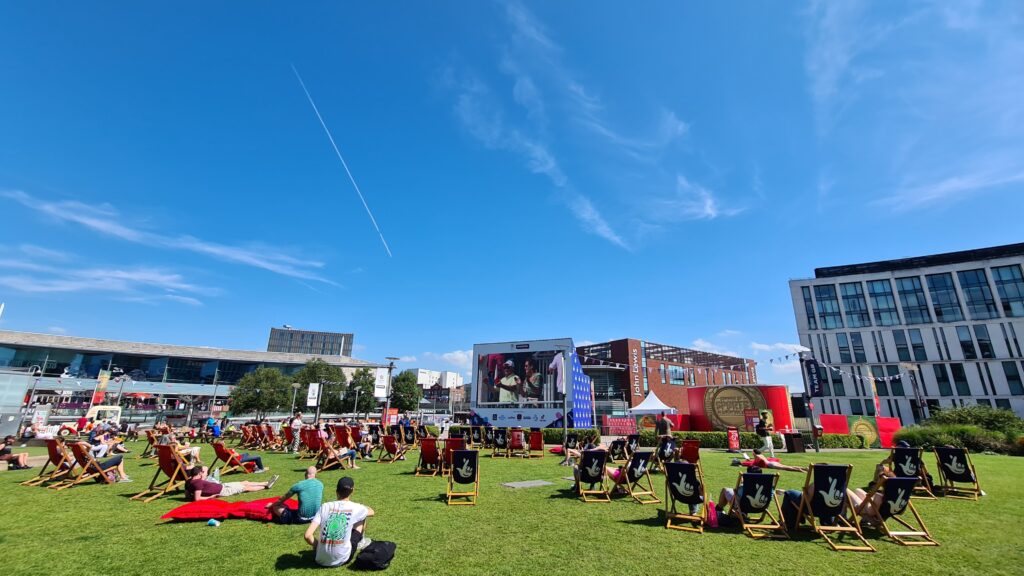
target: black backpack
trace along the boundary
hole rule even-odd
[[[394,556],[396,549],[396,545],[394,542],[374,540],[360,552],[353,563],[353,568],[363,570],[382,570],[387,568]]]

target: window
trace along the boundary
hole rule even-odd
[[[871,366],[871,373],[874,380],[876,390],[879,396],[889,396],[889,390],[887,384],[883,379],[885,376],[884,369],[880,366]]]
[[[862,401],[859,399],[850,399],[851,413],[853,415],[862,415],[864,414]]]
[[[843,382],[842,375],[840,372],[836,371],[827,370],[827,372],[831,372],[831,379],[834,392],[837,397],[845,396],[845,386]]]
[[[821,329],[834,329],[843,327],[840,309],[834,285],[814,286],[820,325]]]
[[[980,398],[976,400],[977,404],[983,406],[992,407],[991,401],[988,399],[980,399]]]
[[[958,326],[956,329],[960,344],[961,349],[963,353],[964,358],[968,360],[974,360],[978,358],[971,334],[970,329],[966,326]]]
[[[995,358],[995,355],[991,340],[987,326],[983,324],[974,325],[974,330],[977,340],[980,353],[982,358],[989,359]]]
[[[915,361],[926,361],[928,360],[921,333],[919,329],[909,329],[909,333]]]
[[[951,274],[947,273],[929,275],[926,277],[932,301],[935,318],[937,322],[954,322],[963,320],[963,316]]]
[[[993,298],[986,274],[984,269],[978,269],[958,272],[961,289],[964,295],[969,315],[972,320],[980,320],[998,318],[999,314]]]
[[[854,358],[857,363],[865,363],[867,362],[864,344],[862,334],[857,332],[850,333],[851,341],[853,346]]]
[[[1024,278],[1019,265],[1012,265],[992,268],[992,272],[1004,314],[1008,317],[1019,317],[1024,316]]]
[[[892,290],[890,280],[876,280],[868,282],[868,293],[870,297],[876,324],[880,326],[888,326],[901,324]]]
[[[682,367],[670,365],[668,371],[669,383],[675,385],[687,385],[686,372]]]
[[[894,365],[890,365],[886,366],[887,374],[890,379],[889,385],[890,383],[891,392],[893,396],[905,396],[904,388],[902,381],[902,377],[899,366]]]
[[[864,404],[866,411],[867,416],[875,416],[876,414],[875,410],[876,410],[874,398],[864,399]]]
[[[813,301],[812,300],[810,288],[806,286],[801,287],[806,317],[807,318],[809,329],[813,330],[817,329],[817,322],[815,317]]]
[[[1024,386],[1016,362],[1010,361],[1002,362],[1003,369],[1009,388],[1010,394],[1015,395],[1024,395]]]
[[[840,363],[848,364],[852,363],[852,359],[848,337],[846,333],[837,333],[836,337],[840,354]]]
[[[995,399],[996,408],[1011,411],[1011,407],[1010,403],[1008,399]]]
[[[904,330],[893,330],[893,336],[896,344],[898,357],[900,361],[905,362],[911,361],[910,351]]]
[[[944,364],[933,364],[934,373],[938,385],[940,396],[951,396],[953,395],[948,373]]]
[[[955,384],[958,396],[970,396],[971,392],[963,364],[959,363],[951,363],[950,366],[953,376],[953,380]]]
[[[866,302],[862,285],[859,281],[852,283],[848,283],[840,284],[840,290],[846,315],[847,326],[853,328],[871,326],[870,314]]]
[[[906,324],[915,324],[930,323],[931,319],[921,282],[919,277],[896,278],[896,285]]]

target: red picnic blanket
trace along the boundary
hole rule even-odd
[[[266,505],[277,500],[277,498],[268,498],[250,501],[242,501],[230,502],[214,498],[207,500],[191,502],[173,509],[160,518],[164,520],[191,521],[206,521],[211,519],[222,520],[230,518],[236,518],[269,521],[273,518]],[[299,503],[293,499],[285,500],[285,506],[296,511]]]

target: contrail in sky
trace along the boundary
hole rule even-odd
[[[393,257],[391,251],[363,195],[339,149],[330,131],[326,125],[317,107],[296,67],[292,63],[291,67],[328,138],[336,154],[344,168],[350,180],[365,208],[373,225],[378,233],[386,251],[389,257]]]

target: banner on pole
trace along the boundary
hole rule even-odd
[[[821,381],[818,368],[818,362],[814,359],[809,359],[805,361],[805,366],[807,371],[809,394],[812,397],[822,397],[823,393]]]
[[[307,407],[314,407],[318,405],[319,392],[320,384],[315,382],[308,384],[307,399]]]
[[[104,401],[106,392],[110,378],[110,372],[106,370],[100,370],[98,375],[96,388],[94,390],[91,403],[94,405],[100,404]]]

